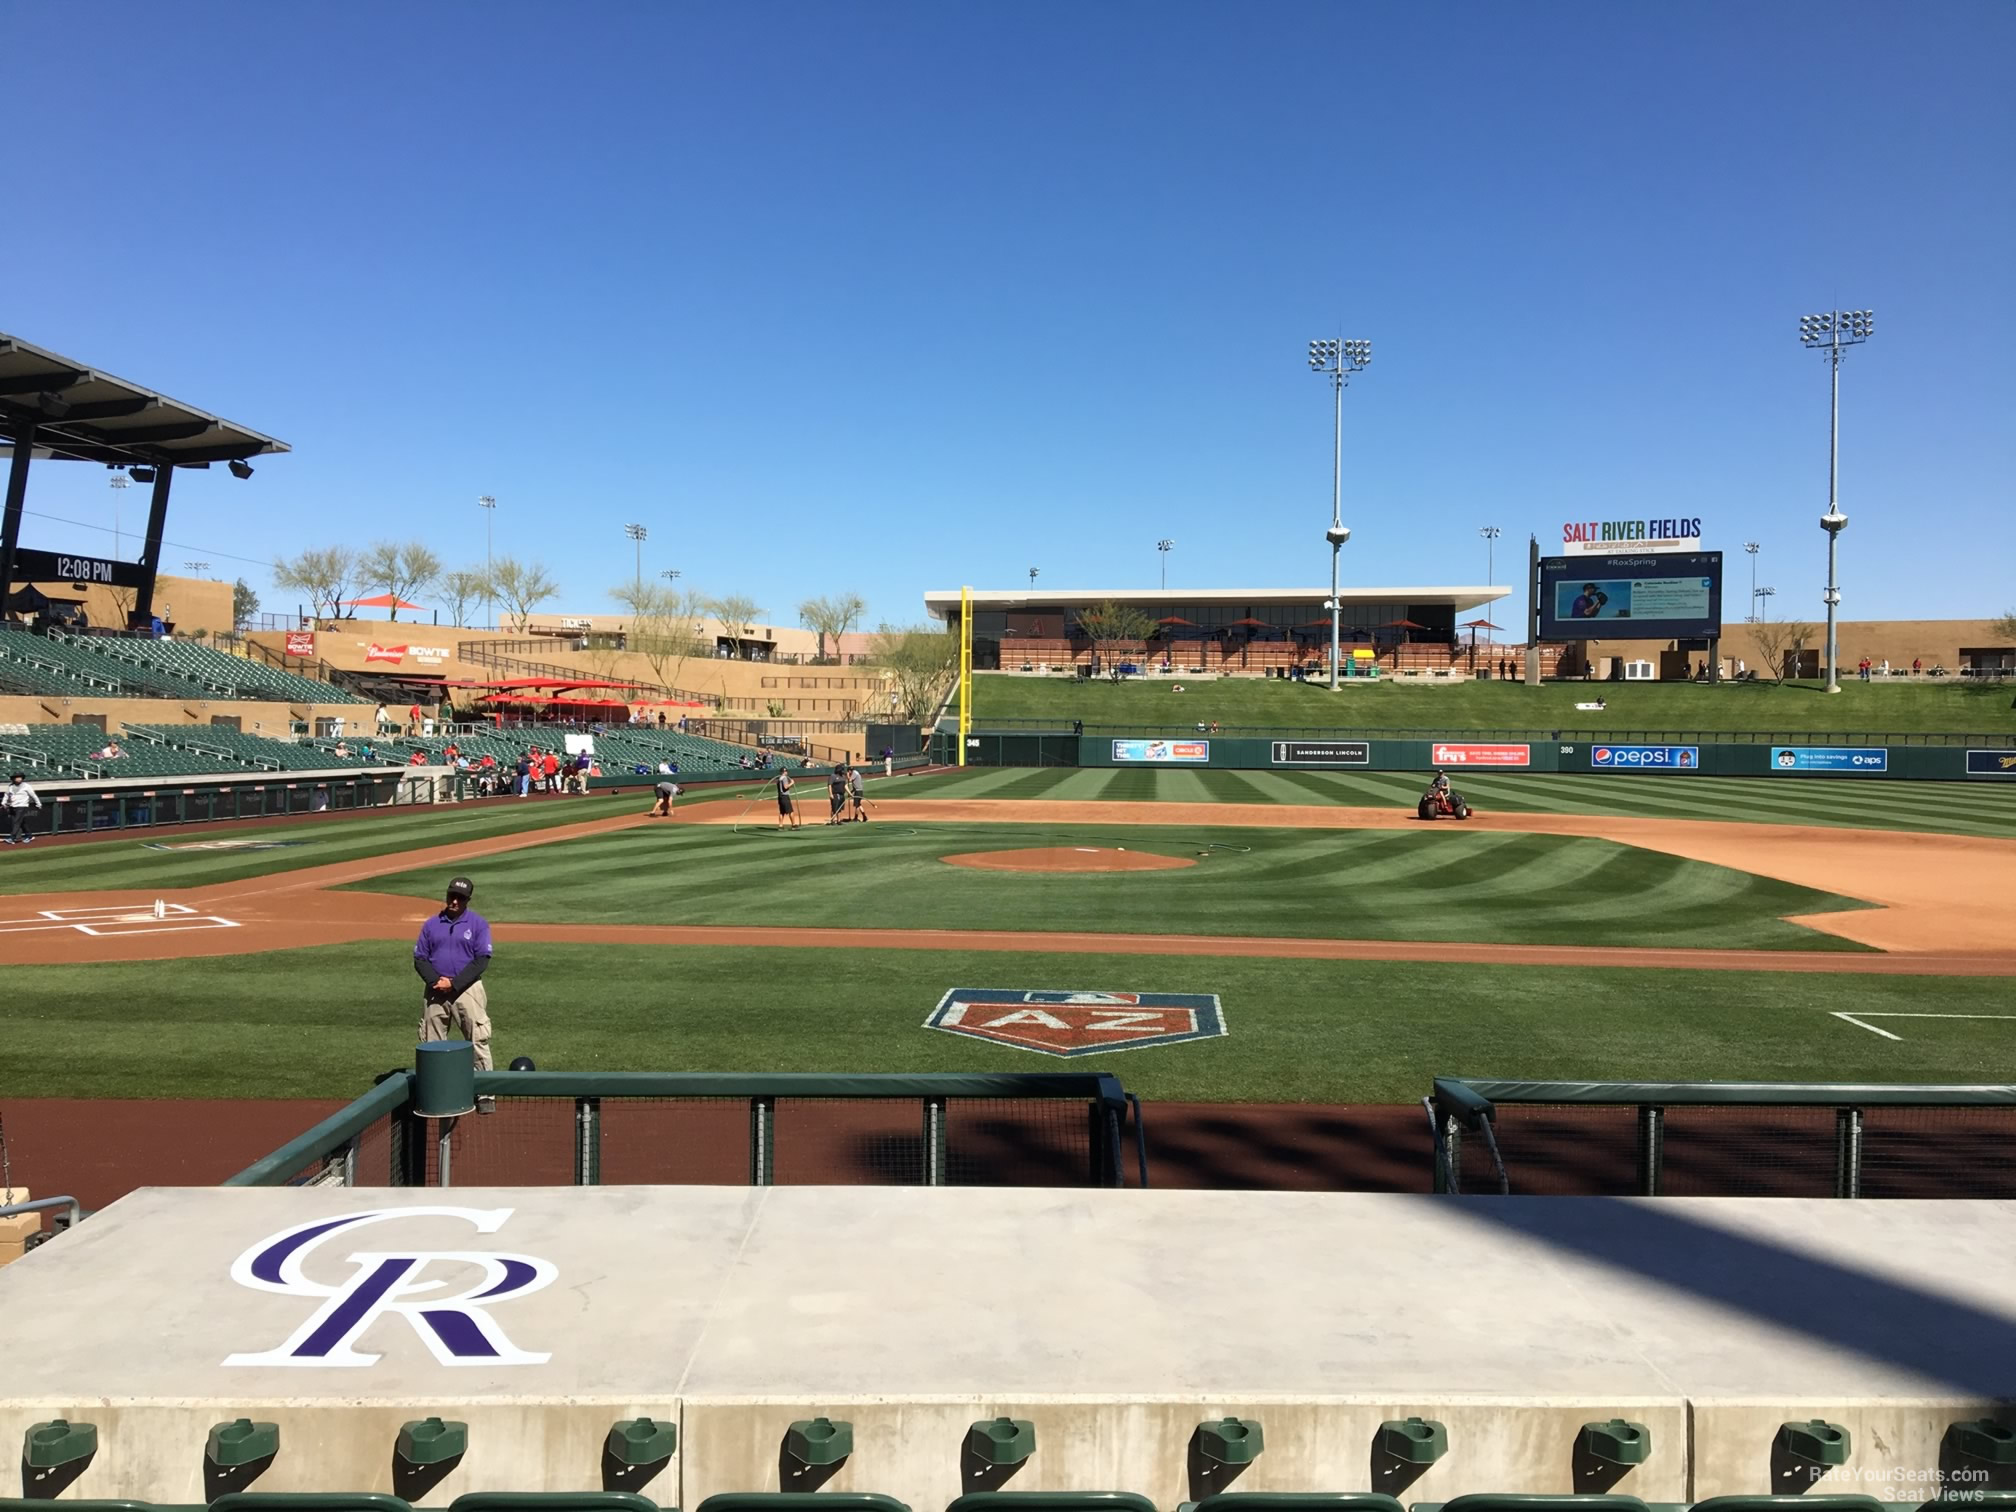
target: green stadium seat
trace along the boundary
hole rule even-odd
[[[908,1505],[889,1496],[873,1493],[839,1492],[736,1492],[711,1495],[700,1503],[697,1512],[912,1512]]]
[[[1694,1504],[1692,1512],[1897,1512],[1897,1504],[1861,1494],[1802,1494],[1798,1495],[1731,1495],[1709,1498]]]
[[[985,1491],[963,1494],[948,1505],[946,1512],[1156,1512],[1154,1502],[1138,1493],[1110,1491],[1100,1492],[1026,1492]],[[1390,1503],[1390,1498],[1375,1498],[1381,1502]],[[1224,1498],[1211,1498],[1215,1502]]]
[[[1198,1512],[1201,1508],[1214,1512],[1402,1512],[1402,1504],[1394,1497],[1381,1493],[1359,1493],[1225,1492],[1194,1502],[1180,1503],[1179,1512]]]
[[[665,1508],[643,1495],[626,1492],[558,1492],[536,1493],[482,1492],[459,1496],[450,1504],[449,1512],[676,1512],[675,1508]]]
[[[411,1505],[404,1499],[387,1493],[280,1493],[235,1492],[222,1495],[209,1503],[210,1512],[412,1512]]]
[[[1410,1512],[1485,1512],[1653,1512],[1649,1505],[1635,1496],[1615,1494],[1508,1494],[1481,1493],[1459,1496],[1443,1503],[1410,1503]]]

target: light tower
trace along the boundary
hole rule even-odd
[[[1333,691],[1338,687],[1341,638],[1341,608],[1339,598],[1339,555],[1351,532],[1341,524],[1341,447],[1342,393],[1351,375],[1363,370],[1371,360],[1370,340],[1327,339],[1310,341],[1307,359],[1311,370],[1330,377],[1335,395],[1335,417],[1333,467],[1333,521],[1325,536],[1332,548],[1330,608],[1332,635],[1330,665],[1330,686]]]
[[[1488,525],[1479,529],[1479,536],[1487,541],[1487,586],[1495,586],[1495,541],[1503,534],[1500,528],[1492,525]]]
[[[1809,349],[1823,351],[1829,358],[1831,383],[1829,481],[1829,506],[1820,523],[1828,538],[1828,584],[1825,594],[1827,613],[1826,658],[1827,693],[1839,693],[1837,617],[1840,598],[1837,577],[1838,537],[1848,522],[1838,503],[1839,372],[1844,349],[1868,340],[1873,328],[1873,311],[1832,311],[1800,318],[1800,341]]]
[[[1750,557],[1751,561],[1750,575],[1751,579],[1751,617],[1754,622],[1757,616],[1757,584],[1756,580],[1757,566],[1757,556],[1761,549],[1761,543],[1754,541],[1746,541],[1742,547]]]

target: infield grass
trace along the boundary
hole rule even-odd
[[[503,930],[489,979],[498,1064],[525,1053],[550,1070],[909,1072],[1106,1070],[1144,1097],[1196,1101],[1403,1102],[1421,1097],[1435,1074],[1531,1079],[1975,1081],[2016,1041],[2016,1023],[1872,1018],[1903,1037],[1890,1041],[1833,1017],[1833,1012],[2008,1014],[2009,980],[1044,954],[561,945],[513,945]],[[6,968],[0,1004],[0,1096],[221,1098],[362,1096],[378,1072],[411,1064],[418,1005],[404,947],[390,942],[231,958]],[[951,988],[1212,992],[1222,996],[1227,1037],[1065,1061],[921,1027]]]
[[[643,826],[483,859],[480,908],[494,921],[719,925],[775,923],[827,927],[1057,931],[1773,949],[1859,950],[1853,942],[1784,921],[1784,916],[1864,907],[1855,901],[1753,874],[1598,839],[1488,832],[1448,825],[1396,831],[963,824],[912,826],[870,823],[774,832],[767,824],[747,833],[725,826]],[[1120,849],[1178,860],[1180,869],[1098,873],[983,871],[945,864],[947,854],[1038,849]],[[433,898],[442,881],[438,866],[356,882],[356,889]]]

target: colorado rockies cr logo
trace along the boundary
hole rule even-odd
[[[517,1349],[488,1314],[490,1306],[534,1293],[551,1283],[558,1271],[550,1262],[524,1255],[482,1250],[359,1250],[345,1256],[354,1269],[348,1279],[332,1284],[310,1279],[305,1270],[309,1257],[328,1240],[386,1220],[432,1218],[461,1220],[483,1235],[499,1230],[514,1210],[419,1206],[310,1221],[265,1239],[242,1254],[232,1266],[231,1278],[248,1288],[323,1301],[278,1349],[229,1355],[226,1366],[363,1367],[376,1363],[382,1356],[358,1351],[356,1344],[383,1316],[402,1315],[441,1365],[545,1364],[551,1355]],[[479,1276],[455,1295],[438,1295],[445,1282],[422,1278],[437,1262],[477,1268]]]

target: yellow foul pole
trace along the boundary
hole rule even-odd
[[[971,723],[972,606],[970,586],[962,588],[959,669],[959,698],[960,704],[957,766],[964,767],[967,759],[967,741]]]

